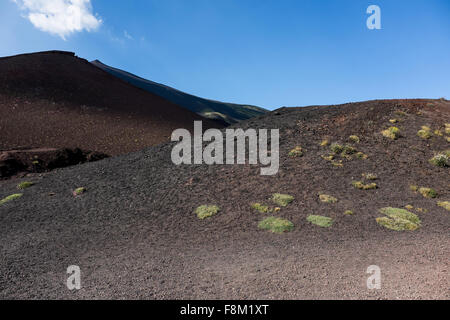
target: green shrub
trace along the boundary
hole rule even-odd
[[[328,161],[332,161],[334,159],[334,155],[324,156],[326,155],[321,155],[322,158]]]
[[[351,210],[347,210],[343,213],[346,215],[354,215],[354,212]]]
[[[23,196],[23,194],[13,194],[9,196],[8,196],[5,198],[1,200],[0,201],[0,205],[2,205],[8,202],[19,198]]]
[[[446,123],[445,126],[445,133],[448,135],[450,135],[450,124]]]
[[[343,167],[343,165],[342,160],[337,161],[333,160],[332,159],[331,163],[333,166],[338,167]]]
[[[218,206],[214,205],[200,205],[195,211],[195,213],[199,219],[203,220],[204,219],[211,217],[216,214],[220,211],[220,208]]]
[[[339,200],[338,199],[332,196],[324,194],[320,194],[319,197],[319,198],[321,202],[330,203],[335,203]]]
[[[363,173],[362,176],[367,180],[376,180],[378,178],[376,174],[370,173]]]
[[[364,190],[377,189],[377,184],[375,183],[364,184],[362,181],[353,181],[352,183],[353,187],[354,187],[358,189]]]
[[[356,158],[361,159],[367,159],[368,157],[367,155],[362,152],[358,152],[355,154]]]
[[[268,230],[274,233],[282,234],[282,233],[291,231],[294,227],[294,224],[288,220],[274,217],[268,217],[258,223],[258,228],[265,230]]]
[[[356,135],[351,135],[349,138],[350,141],[355,143],[359,143],[360,142],[360,138]]]
[[[437,192],[434,190],[435,189],[422,187],[418,189],[419,193],[423,195],[424,197],[429,198],[436,198],[437,196]]]
[[[422,126],[421,131],[420,129],[417,133],[417,135],[423,139],[430,139],[433,135],[432,131],[431,133],[431,128],[427,126]]]
[[[347,145],[345,145],[342,150],[341,155],[351,155],[356,153],[357,151],[354,147]]]
[[[298,146],[296,147],[290,151],[288,155],[291,157],[299,157],[303,156],[303,152],[302,147]]]
[[[327,228],[332,226],[333,222],[332,218],[322,216],[318,215],[310,215],[307,217],[307,221],[313,224],[318,226]]]
[[[450,201],[444,201],[436,203],[439,205],[437,206],[440,206],[449,211],[450,211]]]
[[[34,185],[34,183],[33,182],[29,182],[25,181],[27,182],[22,182],[17,185],[17,188],[20,189],[25,189],[30,187]]]
[[[285,207],[295,199],[292,196],[285,194],[276,193],[272,195],[272,201],[276,204],[282,207]]]
[[[410,185],[410,187],[409,187],[411,191],[416,192],[418,191],[419,187],[416,185]]]
[[[84,187],[80,187],[78,188],[73,191],[73,195],[76,196],[80,195],[86,192],[88,190]]]
[[[331,143],[330,150],[336,154],[340,154],[344,150],[344,146],[341,145],[336,143],[333,143],[332,145]]]
[[[382,135],[387,138],[394,140],[398,139],[400,136],[400,129],[399,129],[396,127],[390,127],[387,129],[382,131]]]
[[[450,150],[446,150],[446,151],[436,154],[434,157],[429,160],[430,163],[436,166],[443,167],[450,167]]]
[[[320,146],[324,147],[329,145],[329,143],[330,143],[328,139],[324,139],[320,144]]]
[[[384,208],[380,209],[379,212],[383,214],[387,217],[382,217],[376,218],[376,222],[382,226],[392,230],[399,231],[403,231],[408,230],[412,231],[417,229],[421,227],[421,222],[418,216],[404,209],[388,207],[389,208]]]
[[[258,203],[254,203],[252,204],[251,205],[252,209],[256,210],[261,213],[266,213],[271,212],[269,206]]]

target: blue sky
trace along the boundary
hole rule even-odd
[[[58,0],[52,3],[66,4],[71,1],[85,5],[85,27],[71,33],[71,25],[59,26],[70,20],[65,17],[48,26],[30,21],[28,14],[32,11],[40,13],[48,0],[0,0],[0,56],[55,49],[74,51],[78,56],[91,60],[98,59],[108,64],[195,95],[222,101],[253,104],[272,109],[284,106],[300,106],[322,104],[332,104],[381,98],[450,98],[450,1],[446,0],[278,0],[146,0],[138,1],[84,0]],[[370,30],[366,27],[367,7],[373,4],[381,8],[381,30]]]

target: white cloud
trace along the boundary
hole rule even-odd
[[[124,34],[125,38],[127,38],[129,40],[134,40],[134,38],[125,30],[124,29]]]
[[[59,36],[65,40],[67,36],[75,32],[80,32],[84,30],[89,31],[95,31],[101,24],[103,20],[93,15],[92,10],[91,0],[13,0],[25,13],[25,17],[37,28],[42,31]]]

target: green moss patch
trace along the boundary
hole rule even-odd
[[[430,188],[422,187],[418,189],[419,193],[423,195],[424,197],[429,198],[435,198],[437,197],[437,193],[434,189]]]
[[[376,219],[377,223],[386,228],[397,231],[404,231],[408,230],[412,231],[418,229],[421,225],[421,221],[417,215],[408,211],[404,209],[388,207],[387,208],[383,208],[378,211],[386,216],[384,217],[380,217]]]
[[[333,219],[328,217],[317,215],[310,215],[307,217],[307,221],[313,224],[318,226],[327,228],[332,226],[333,222]]]
[[[200,205],[195,211],[195,213],[199,219],[203,220],[204,219],[211,217],[216,214],[220,211],[220,208],[218,206],[214,205]]]
[[[447,210],[450,211],[450,201],[440,201],[442,202],[438,202],[437,205],[442,207]]]
[[[272,199],[271,200],[276,204],[282,207],[285,207],[294,200],[294,197],[286,194],[284,194],[276,193],[272,195]]]
[[[253,203],[252,205],[251,203],[251,208],[261,213],[268,213],[273,211],[269,208],[269,206],[261,204],[262,203]]]
[[[366,190],[377,189],[377,184],[375,183],[364,184],[362,181],[353,181],[352,183],[353,187],[354,187],[361,190]]]
[[[274,217],[268,217],[258,223],[258,228],[265,230],[268,230],[274,233],[283,234],[281,233],[292,231],[294,228],[294,224],[288,220],[280,218]]]
[[[0,205],[2,205],[8,202],[19,198],[23,196],[24,195],[20,193],[18,194],[13,194],[1,200],[0,201]]]
[[[326,203],[335,203],[339,200],[338,199],[332,196],[324,194],[320,194],[319,197],[320,201]]]
[[[394,140],[398,139],[400,136],[400,129],[396,127],[391,127],[381,132],[384,137]]]
[[[33,182],[29,182],[25,181],[26,182],[22,182],[17,185],[17,188],[20,189],[25,189],[30,187],[34,185],[34,183]]]

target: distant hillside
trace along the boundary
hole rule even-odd
[[[173,130],[179,128],[192,129],[194,120],[203,120],[204,128],[224,126],[220,123],[206,119],[159,96],[140,89],[121,80],[94,66],[86,60],[76,57],[72,52],[50,51],[0,58],[0,149],[6,150],[21,147],[37,148],[41,147],[62,148],[78,147],[83,149],[115,155],[139,150],[146,147],[168,141]]]
[[[148,80],[142,78],[122,70],[108,66],[97,60],[90,62],[94,65],[127,82],[152,93],[160,96],[172,102],[188,109],[210,119],[220,120],[227,124],[235,123],[239,121],[244,120],[263,114],[268,111],[256,106],[227,103],[206,99],[191,95],[170,87]]]

